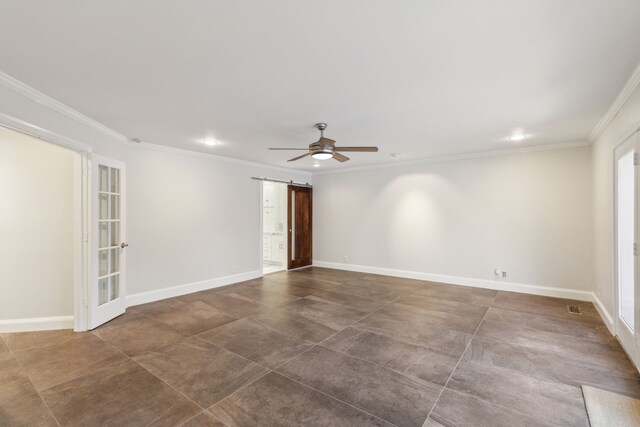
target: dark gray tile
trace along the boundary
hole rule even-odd
[[[570,318],[562,318],[502,309],[492,307],[487,311],[485,319],[488,320],[512,324],[525,326],[529,328],[571,336],[603,343],[617,344],[617,342],[604,324],[599,325],[588,322],[577,321]]]
[[[560,318],[572,321],[603,325],[602,319],[593,305],[589,302],[571,300],[510,292],[499,292],[491,306],[497,308],[522,312]],[[567,308],[569,304],[578,306],[581,310],[582,314],[579,315],[570,313]]]
[[[266,368],[195,337],[185,339],[156,352],[145,353],[135,357],[135,361],[195,402],[204,407],[208,407],[268,372]]]
[[[430,297],[412,294],[403,294],[397,298],[394,302],[411,306],[420,309],[428,311],[440,311],[455,314],[461,316],[470,317],[480,319],[484,316],[487,311],[487,307],[475,305],[467,303],[434,297]]]
[[[406,343],[389,337],[364,330],[349,327],[321,344],[325,347],[348,354],[420,379],[444,386],[459,358],[420,346]]]
[[[504,341],[523,346],[540,349],[587,359],[595,363],[608,364],[614,366],[629,363],[626,355],[618,344],[596,342],[565,335],[533,329],[523,326],[485,320],[478,330],[476,336],[486,338]]]
[[[55,344],[60,344],[71,340],[80,338],[87,333],[75,333],[72,329],[65,329],[61,330],[41,331],[30,332],[10,333],[0,334],[0,353],[4,344],[2,343],[3,339],[8,348],[13,351],[23,350],[34,347],[42,347]]]
[[[15,427],[19,426],[30,427],[50,427],[59,426],[40,397],[34,392],[28,395],[21,395],[0,403],[0,426],[8,426]]]
[[[231,427],[276,426],[313,426],[324,427],[359,426],[392,426],[387,423],[319,392],[272,372],[259,380],[253,383],[209,409],[216,416],[226,424]]]
[[[77,426],[82,425],[175,425],[187,420],[197,414],[202,409],[181,395],[142,367],[129,360],[112,365],[46,390],[41,395],[61,425]]]
[[[168,345],[174,343],[183,338],[183,335],[171,327],[161,322],[145,316],[140,316],[125,322],[112,324],[108,323],[93,331],[100,338],[116,347],[129,356],[134,356],[144,352],[156,350]]]
[[[476,336],[471,343],[464,356],[463,360],[511,369],[520,372],[539,378],[560,382],[578,387],[582,385],[589,385],[635,397],[640,399],[640,376],[636,370],[630,362],[624,364],[620,363],[601,365],[595,363],[584,357],[565,354],[560,355],[555,352],[534,348],[519,346],[509,342],[481,338]]]
[[[182,302],[189,303],[197,301],[201,301],[233,317],[240,318],[252,315],[261,311],[264,307],[259,304],[244,298],[238,297],[216,289],[185,295],[177,298]]]
[[[397,310],[387,310],[383,308],[353,325],[356,328],[370,331],[412,344],[430,348],[454,356],[461,356],[473,335],[441,326],[443,322],[429,323],[429,319],[421,316],[408,316]]]
[[[425,282],[423,286],[411,290],[412,294],[466,303],[484,307],[488,307],[492,302],[498,291],[486,289],[455,285],[448,285],[429,282]]]
[[[312,320],[335,330],[340,330],[361,319],[370,312],[360,310],[340,304],[305,297],[281,307],[282,309]]]
[[[223,423],[216,417],[207,411],[203,411],[199,413],[199,414],[180,425],[180,427],[225,427],[225,424]]]
[[[281,333],[249,319],[242,319],[201,334],[199,337],[216,345],[267,367],[275,367],[311,347],[312,344]]]
[[[430,416],[430,418],[447,427],[477,426],[488,427],[513,427],[517,426],[528,427],[556,426],[554,424],[529,417],[512,409],[501,407],[474,397],[451,390],[445,389],[436,404]]]
[[[306,292],[299,294],[308,298],[347,306],[357,310],[368,312],[372,311],[384,305],[383,301],[367,298],[357,296],[331,290],[302,288],[306,290]]]
[[[543,380],[502,368],[474,363],[461,362],[456,368],[446,387],[470,395],[500,406],[516,410],[532,418],[538,418],[553,423],[569,426],[588,426],[588,420],[585,407],[580,388],[552,381]]]
[[[315,320],[294,313],[289,311],[278,309],[266,309],[261,313],[250,317],[254,320],[281,332],[299,339],[317,343],[322,341],[338,331]]]
[[[161,315],[167,313],[171,313],[179,310],[186,304],[176,298],[170,298],[145,304],[134,306],[130,308],[133,311],[149,316],[156,316]]]
[[[392,303],[380,309],[376,314],[384,315],[388,315],[401,320],[410,324],[421,323],[419,324],[438,326],[471,334],[475,333],[484,315],[480,313],[459,313],[451,311],[443,311],[417,307],[398,303]]]
[[[97,369],[127,359],[124,355],[98,338],[89,333],[85,333],[80,338],[64,341],[58,344],[52,344],[42,347],[31,347],[23,350],[19,350],[14,353],[16,358],[25,370],[36,389],[40,391],[82,375],[92,372]]]
[[[385,368],[318,346],[298,356],[276,370],[288,377],[307,385],[397,425],[413,425],[420,426],[427,416],[441,390],[440,386],[417,381]]]
[[[246,286],[242,288],[225,291],[224,293],[234,297],[245,299],[259,304],[266,307],[273,308],[281,306],[297,300],[299,297],[296,296],[281,290],[272,289],[262,286],[258,287],[254,286]]]
[[[236,320],[236,318],[230,316],[220,311],[201,301],[196,301],[191,303],[185,303],[180,307],[174,310],[165,312],[152,316],[155,319],[170,326],[185,335],[194,335]]]
[[[56,425],[56,424],[45,405],[41,400],[32,384],[29,380],[26,374],[12,355],[7,351],[0,354],[0,426],[29,425]]]

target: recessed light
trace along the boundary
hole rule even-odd
[[[394,158],[397,158],[402,156],[404,154],[400,153],[391,153],[390,156]]]
[[[512,135],[509,138],[510,141],[517,142],[521,141],[529,137],[529,135],[522,133],[516,133]]]
[[[201,140],[201,142],[206,145],[211,146],[218,145],[219,143],[220,142],[212,138],[208,138]]]
[[[315,163],[314,162],[313,167],[317,168],[320,167],[320,164],[318,163]]]

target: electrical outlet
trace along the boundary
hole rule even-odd
[[[349,262],[349,258],[348,255],[344,255],[344,256],[343,258],[345,263],[348,263]]]
[[[496,268],[494,270],[494,274],[497,278],[498,277],[501,275],[502,271]]]
[[[502,271],[502,274],[501,274],[503,278],[506,278],[507,277],[507,273],[506,271]]]
[[[234,264],[232,267],[233,273],[237,273],[238,271],[238,265]]]

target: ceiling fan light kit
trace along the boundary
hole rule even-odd
[[[346,152],[378,152],[378,147],[336,147],[335,145],[336,141],[328,138],[324,137],[323,132],[327,127],[327,123],[316,123],[316,128],[320,131],[321,135],[319,140],[309,145],[308,150],[309,152],[303,155],[287,160],[290,162],[298,160],[303,158],[309,156],[316,160],[326,160],[332,158],[341,162],[345,162],[349,160],[349,158],[339,153],[339,151]],[[302,150],[299,148],[270,148],[270,150]]]

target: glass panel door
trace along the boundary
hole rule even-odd
[[[124,252],[127,245],[124,241],[124,164],[113,160],[93,155],[93,185],[95,205],[93,250],[95,263],[92,272],[93,280],[90,294],[91,300],[89,312],[90,328],[94,328],[123,313],[126,307],[123,293],[124,259]]]

